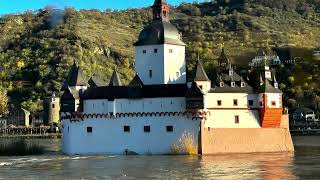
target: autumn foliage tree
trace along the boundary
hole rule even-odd
[[[7,92],[3,89],[0,88],[0,117],[2,117],[8,114],[8,99]]]

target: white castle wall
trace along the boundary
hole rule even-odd
[[[186,132],[191,133],[194,137],[194,142],[197,143],[198,141],[199,121],[189,119],[184,116],[173,117],[132,117],[105,119],[86,119],[85,121],[75,122],[71,122],[68,120],[64,120],[64,124],[63,132],[64,136],[63,141],[63,152],[67,154],[124,154],[125,150],[133,151],[140,154],[165,154],[170,153],[170,149],[172,144],[176,143],[181,136]],[[144,126],[151,126],[151,132],[149,133],[144,132]],[[123,132],[123,126],[130,126],[130,132]],[[166,126],[173,126],[173,132],[166,132]],[[92,127],[93,133],[87,133],[87,127]]]
[[[164,62],[165,72],[164,77],[166,85],[167,84],[181,84],[186,83],[186,72],[185,53],[185,46],[184,46],[165,44],[164,47]]]
[[[210,112],[211,114],[205,122],[205,127],[220,128],[261,128],[258,107],[259,109],[259,94],[233,93],[210,93],[205,95],[205,101],[206,107]],[[235,116],[239,116],[239,123],[235,123]],[[238,106],[234,106],[234,99],[238,100]],[[217,101],[222,100],[222,105],[218,107]],[[253,100],[253,105],[249,106],[248,100]]]
[[[186,83],[186,75],[185,52],[185,47],[176,45],[162,44],[164,45],[157,45],[137,46],[135,49],[135,69],[141,79],[145,85],[164,84],[179,84]],[[150,70],[152,70],[152,77],[150,77]],[[157,52],[155,53],[154,49],[157,49]],[[143,53],[144,50],[147,53]]]
[[[164,45],[149,45],[147,46],[136,46],[135,51],[135,69],[143,83],[146,85],[155,84],[165,84],[164,75],[164,63],[163,63],[165,51],[164,53]],[[150,74],[149,70],[152,70],[152,77],[150,77]],[[157,49],[157,53],[154,52],[154,49]],[[146,53],[142,53],[145,49]]]

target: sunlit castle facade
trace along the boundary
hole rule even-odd
[[[165,0],[155,0],[153,8],[153,21],[142,30],[135,45],[135,63],[136,75],[127,86],[122,85],[118,74],[115,70],[108,84],[102,82],[95,77],[88,80],[84,77],[79,67],[74,64],[63,87],[64,92],[61,99],[61,105],[63,129],[63,152],[67,154],[125,154],[129,153],[140,154],[172,154],[172,148],[186,133],[192,139],[200,154],[206,154],[248,152],[268,152],[293,151],[292,141],[288,128],[287,116],[283,114],[282,103],[282,93],[278,88],[278,83],[274,74],[267,65],[259,67],[251,74],[246,77],[239,76],[223,51],[216,73],[216,77],[212,80],[209,79],[200,61],[198,61],[192,80],[187,82],[185,54],[185,45],[179,32],[170,22],[169,15],[170,7]]]

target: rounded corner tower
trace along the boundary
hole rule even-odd
[[[53,93],[51,97],[50,97],[45,98],[44,102],[44,123],[51,126],[55,125],[56,126],[60,124],[60,98],[56,97],[54,93]]]
[[[153,21],[142,30],[136,43],[134,43],[135,49],[135,68],[141,79],[145,85],[166,84],[186,84],[186,74],[185,51],[185,44],[182,40],[181,35],[175,26],[170,23],[170,7],[165,0],[155,0],[153,7],[152,5],[153,13]]]

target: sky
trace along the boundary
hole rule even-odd
[[[77,9],[98,9],[102,10],[109,9],[119,10],[123,9],[132,8],[144,7],[151,6],[155,0],[0,0],[0,15],[8,14],[13,13],[21,13],[27,10],[37,10],[44,7],[48,5],[54,6],[58,8],[63,8],[67,6],[70,7],[74,7]],[[172,5],[177,5],[183,2],[192,2],[196,0],[167,0],[168,3]]]

